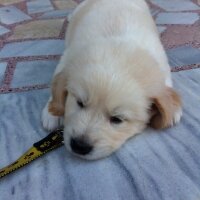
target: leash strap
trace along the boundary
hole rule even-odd
[[[47,136],[43,139],[33,144],[33,146],[26,152],[14,162],[7,166],[1,169],[0,170],[0,178],[1,178],[28,164],[37,158],[43,155],[52,150],[62,146],[63,144],[63,129],[58,129],[52,132]]]

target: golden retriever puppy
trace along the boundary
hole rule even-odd
[[[169,64],[166,55],[159,39],[158,33],[148,7],[144,0],[86,0],[78,7],[70,17],[68,29],[66,35],[66,48],[56,69],[52,83],[52,94],[43,111],[42,116],[43,127],[49,130],[56,129],[59,125],[64,125],[64,140],[66,148],[71,152],[85,159],[98,159],[109,155],[116,150],[128,139],[136,134],[140,133],[148,124],[153,127],[158,129],[170,127],[180,121],[182,112],[180,98],[172,87],[172,83]]]

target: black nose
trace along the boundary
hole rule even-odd
[[[92,151],[93,147],[81,138],[72,138],[70,142],[70,144],[72,151],[76,153],[81,155],[85,155]]]

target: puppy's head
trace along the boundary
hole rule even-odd
[[[95,59],[89,64],[82,59],[82,62],[76,64],[72,63],[68,68],[67,88],[68,94],[65,105],[65,119],[64,123],[65,129],[64,134],[65,146],[71,152],[85,159],[96,159],[104,157],[110,154],[120,147],[127,139],[140,132],[144,129],[149,122],[152,127],[159,128],[165,128],[173,124],[175,114],[180,107],[180,100],[175,91],[166,87],[164,81],[165,79],[155,61],[149,55],[138,52],[129,59],[121,53],[120,55],[116,54],[114,58],[108,53],[109,56],[102,59]]]
[[[129,75],[122,72],[118,73],[114,70],[109,72],[109,69],[104,69],[99,66],[96,66],[97,71],[90,68],[86,68],[80,73],[71,73],[69,78],[67,90],[68,90],[68,95],[65,110],[65,132],[64,134],[65,144],[68,150],[86,159],[96,159],[107,156],[117,149],[129,138],[142,130],[145,126],[148,120],[148,111],[149,102],[139,85],[134,80],[130,79]]]

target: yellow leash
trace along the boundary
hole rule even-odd
[[[1,169],[0,170],[0,178],[1,178],[22,167],[28,164],[32,161],[50,151],[59,147],[63,145],[63,129],[58,129],[52,132],[47,136],[43,139],[38,142],[33,144],[33,145],[30,149],[14,162],[7,166]]]

